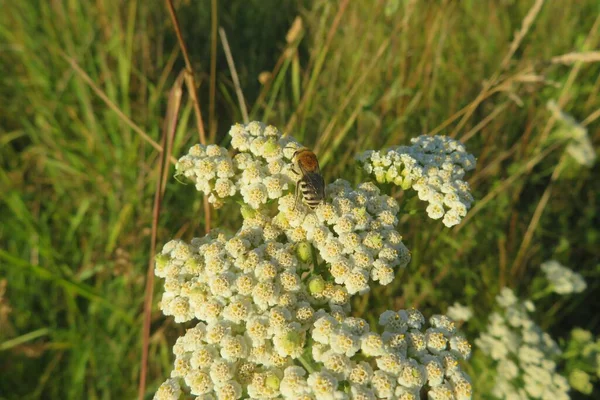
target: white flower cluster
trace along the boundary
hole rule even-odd
[[[569,399],[568,391],[569,387],[567,380],[556,372],[556,364],[554,359],[560,355],[560,350],[552,338],[530,319],[528,313],[534,310],[534,304],[530,301],[520,302],[509,288],[503,288],[501,292],[497,297],[497,302],[502,308],[502,313],[493,313],[490,317],[486,333],[481,334],[475,343],[479,347],[497,363],[497,374],[492,394],[499,399],[553,399],[557,400]]]
[[[320,364],[320,372],[309,374],[308,379],[296,377],[297,382],[290,390],[282,391],[284,398],[297,399],[299,392],[311,393],[317,399],[400,399],[407,400],[420,399],[425,392],[428,399],[472,399],[472,387],[468,377],[460,368],[458,361],[470,357],[471,347],[464,337],[458,335],[454,322],[445,316],[437,315],[430,319],[431,327],[425,328],[425,318],[416,309],[397,311],[386,311],[379,317],[379,324],[385,329],[382,334],[370,331],[368,323],[362,319],[322,313],[318,314],[311,332],[313,341],[312,352],[313,359]],[[324,385],[311,386],[311,379],[328,382]],[[286,383],[285,377],[282,384]]]
[[[471,308],[467,306],[461,304],[456,301],[452,306],[448,307],[446,315],[455,321],[467,321],[473,316],[473,312]]]
[[[546,277],[551,284],[554,292],[563,295],[574,293],[581,293],[586,289],[587,285],[583,277],[579,274],[564,266],[554,259],[541,264],[541,270],[545,273]]]
[[[254,218],[246,221],[238,233],[232,237],[214,232],[201,239],[195,239],[189,244],[177,239],[167,243],[157,258],[156,275],[165,278],[165,290],[160,305],[165,315],[174,315],[176,323],[197,319],[201,321],[178,340],[174,348],[176,358],[172,378],[182,379],[191,393],[197,396],[211,395],[221,399],[236,399],[241,397],[242,390],[257,394],[254,398],[269,398],[268,392],[278,388],[281,376],[274,373],[292,365],[292,360],[299,357],[304,350],[307,334],[315,315],[314,303],[339,303],[347,307],[348,295],[343,288],[332,284],[318,292],[318,300],[309,294],[299,274],[308,267],[296,258],[292,244],[284,244],[273,240],[282,233],[270,224],[261,224]],[[261,382],[253,377],[257,374],[264,378]],[[177,392],[165,388],[165,393]]]
[[[294,242],[305,240],[313,244],[319,252],[320,256],[330,267],[330,272],[337,284],[344,285],[350,294],[369,292],[369,280],[377,281],[383,285],[389,284],[394,278],[396,269],[405,267],[410,260],[410,253],[402,241],[402,236],[396,231],[398,206],[393,198],[380,194],[379,190],[373,183],[363,183],[354,191],[347,181],[339,180],[327,186],[326,202],[318,206],[314,213],[307,213],[305,208],[294,210],[294,198],[291,194],[279,199],[279,214],[273,219],[284,231],[289,241]]]
[[[186,155],[180,158],[176,166],[177,174],[193,181],[198,190],[209,196],[209,201],[217,208],[221,207],[226,199],[237,194],[242,195],[244,203],[255,209],[260,208],[270,200],[279,198],[292,186],[297,177],[291,170],[289,159],[298,145],[293,139],[283,136],[274,126],[265,126],[258,122],[252,122],[246,125],[237,124],[232,127],[229,133],[232,138],[232,147],[239,152],[234,158],[230,156],[225,148],[214,145],[205,146],[198,144],[192,147]],[[284,158],[284,149],[288,157]]]
[[[231,159],[224,148],[196,146],[178,162],[178,173],[191,179],[216,207],[240,194],[245,204],[242,208],[243,224],[235,234],[229,235],[216,231],[191,241],[171,240],[156,258],[155,274],[165,280],[160,308],[177,322],[200,321],[174,345],[175,365],[170,378],[157,391],[154,399],[177,399],[184,391],[202,399],[276,398],[295,399],[419,399],[424,392],[432,399],[471,399],[472,387],[457,361],[470,357],[470,345],[456,330],[453,322],[445,316],[433,316],[427,328],[423,316],[416,310],[383,313],[380,320],[384,333],[372,332],[366,320],[350,317],[350,295],[368,292],[371,280],[387,286],[393,279],[396,269],[407,266],[411,256],[397,230],[399,206],[394,199],[381,193],[373,183],[362,183],[354,190],[347,181],[339,180],[327,186],[325,200],[313,212],[303,204],[297,204],[291,192],[298,177],[291,170],[290,158],[299,145],[292,139],[282,137],[275,128],[256,123],[231,127],[232,145],[239,153]]]
[[[384,151],[367,151],[356,157],[366,172],[373,175],[378,183],[390,183],[401,187],[405,190],[411,188],[417,191],[420,200],[428,202],[427,212],[429,217],[433,219],[439,219],[443,217],[443,223],[448,227],[457,225],[466,214],[473,201],[468,183],[462,180],[466,172],[475,168],[476,162],[474,156],[466,152],[464,145],[460,142],[444,136],[431,136],[424,135],[411,139],[412,146],[401,146]]]
[[[552,100],[547,103],[547,109],[552,113],[553,117],[557,119],[561,125],[558,130],[558,135],[570,139],[565,150],[578,164],[590,168],[594,165],[596,158],[596,154],[586,128],[579,123],[571,116],[563,112],[555,101]]]
[[[289,137],[283,137],[276,128],[255,122],[245,125],[238,124],[231,127],[232,146],[240,152],[232,160],[224,148],[195,145],[188,154],[180,159],[177,166],[178,173],[193,180],[199,190],[209,195],[209,201],[220,206],[227,197],[239,193],[243,196],[243,203],[268,215],[269,208],[266,203],[270,200],[277,200],[278,212],[272,219],[271,229],[284,233],[289,243],[309,242],[317,248],[320,256],[330,267],[330,271],[337,284],[344,285],[350,294],[368,292],[370,279],[384,285],[390,284],[395,275],[395,269],[405,267],[410,260],[410,254],[397,230],[399,206],[393,198],[382,194],[373,183],[363,183],[354,191],[347,181],[338,180],[326,188],[326,200],[312,213],[302,204],[296,204],[294,195],[290,193],[298,176],[292,172],[290,159],[299,144]]]
[[[187,390],[200,398],[237,399],[244,397],[260,399],[324,399],[328,400],[363,399],[390,399],[417,400],[425,392],[430,399],[472,399],[472,387],[468,377],[459,366],[459,361],[470,357],[471,347],[465,338],[457,334],[455,325],[448,317],[437,315],[430,318],[430,326],[426,328],[424,317],[417,310],[385,311],[378,320],[384,331],[381,335],[372,331],[365,320],[348,316],[343,307],[333,306],[315,312],[311,305],[319,304],[311,296],[303,295],[309,302],[299,302],[293,307],[276,305],[262,310],[256,307],[243,318],[224,318],[199,323],[178,340],[174,348],[176,359],[172,377],[163,384],[155,395],[156,400],[178,399],[182,391],[180,386],[183,381]],[[303,352],[306,342],[310,342],[312,360],[308,362]],[[237,308],[230,302],[223,309]],[[164,265],[165,272],[177,267]]]

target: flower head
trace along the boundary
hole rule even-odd
[[[589,136],[587,128],[578,122],[570,115],[564,112],[554,100],[547,102],[547,108],[560,125],[557,131],[558,136],[569,140],[565,149],[566,153],[578,164],[590,168],[595,164],[596,158],[596,154],[591,140]]]
[[[463,305],[457,302],[455,302],[452,306],[448,307],[447,314],[450,318],[456,321],[467,321],[473,316],[473,312],[471,308]]]
[[[554,291],[559,294],[564,295],[572,293],[579,293],[585,290],[587,286],[586,282],[581,275],[562,265],[556,260],[545,261],[541,266],[541,269],[552,286]]]
[[[202,398],[237,399],[243,396],[264,399],[346,399],[350,395],[358,399],[386,398],[417,399],[420,392],[447,393],[463,399],[471,389],[456,360],[469,358],[470,347],[449,318],[439,315],[427,321],[418,310],[386,311],[380,318],[381,332],[374,331],[364,319],[351,317],[350,297],[369,291],[373,281],[385,286],[393,281],[396,271],[408,264],[411,255],[397,229],[399,207],[395,199],[382,193],[375,184],[368,182],[353,187],[348,181],[337,180],[326,186],[325,201],[313,210],[296,201],[293,191],[298,177],[292,170],[291,159],[299,144],[292,138],[283,136],[276,128],[254,122],[232,126],[230,132],[232,146],[238,153],[232,158],[225,148],[195,145],[177,164],[178,173],[192,180],[216,207],[228,203],[241,202],[241,225],[236,232],[226,233],[216,230],[201,238],[168,241],[156,259],[156,275],[166,280],[160,308],[177,322],[198,321],[174,346],[175,364],[172,376],[157,392],[157,398],[171,399],[183,391]],[[424,172],[439,176],[439,186],[444,183],[443,177],[461,173],[453,167],[447,172],[433,171],[439,144],[422,140],[414,142],[427,160]],[[450,163],[470,166],[469,160],[451,155],[464,150],[444,140]]]
[[[553,360],[561,353],[556,343],[536,324],[529,317],[530,308],[523,302],[519,301],[510,288],[504,288],[497,298],[497,303],[502,307],[502,312],[492,314],[489,321],[487,331],[483,333],[476,339],[475,343],[483,352],[491,357],[497,364],[497,371],[493,393],[496,397],[503,398],[530,398],[567,398],[568,385],[563,384],[564,379],[556,370],[556,365]],[[525,387],[521,388],[520,382],[526,382]],[[454,346],[458,348],[461,344],[457,342]]]
[[[367,173],[372,174],[379,183],[389,183],[399,186],[404,190],[411,189],[416,190],[420,200],[429,203],[426,210],[431,219],[441,219],[447,227],[457,225],[466,214],[473,201],[469,185],[463,179],[466,172],[475,168],[475,159],[460,142],[444,136],[431,136],[423,135],[412,139],[413,146],[401,146],[384,151],[367,151],[356,157]]]

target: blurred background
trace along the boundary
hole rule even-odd
[[[195,77],[208,142],[228,146],[228,128],[244,119],[218,27],[226,33],[250,119],[278,126],[317,152],[326,181],[358,176],[353,156],[364,150],[404,144],[420,134],[446,134],[462,141],[477,158],[477,169],[468,176],[477,202],[464,222],[451,230],[421,214],[401,219],[400,230],[414,258],[392,284],[357,300],[356,313],[368,318],[366,310],[417,307],[426,315],[445,312],[456,301],[472,308],[475,316],[461,327],[472,342],[484,330],[500,289],[508,285],[523,299],[536,297],[535,321],[559,343],[566,344],[575,326],[599,334],[600,216],[599,164],[581,165],[566,156],[565,142],[555,139],[574,126],[586,129],[595,150],[600,142],[600,56],[592,52],[600,46],[600,7],[597,1],[435,0],[330,1],[326,0],[182,0],[174,2]],[[0,17],[0,399],[123,399],[136,397],[141,363],[144,289],[150,251],[153,202],[161,155],[145,137],[160,144],[167,113],[168,94],[185,66],[165,1],[28,1],[3,2]],[[157,247],[174,237],[189,238],[205,234],[202,196],[172,178],[172,164],[157,227]],[[157,279],[152,311],[146,399],[150,397],[172,368],[172,345],[186,328],[163,316],[157,306],[162,282]],[[589,285],[583,293],[570,296],[546,295],[540,298],[540,263],[553,258],[583,275]],[[176,159],[199,140],[192,103],[185,89],[171,153]],[[476,350],[468,370],[474,381],[477,398],[487,398],[494,364]],[[212,226],[235,230],[239,217],[227,207],[212,213]],[[573,120],[548,110],[550,100]],[[567,376],[572,365],[565,357],[558,363]]]

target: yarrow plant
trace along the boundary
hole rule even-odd
[[[583,125],[579,123],[570,115],[561,110],[558,104],[553,99],[547,103],[547,108],[555,119],[559,122],[559,126],[556,132],[556,136],[569,140],[565,149],[566,153],[578,164],[585,167],[590,168],[595,164],[596,158],[596,154],[591,140],[589,136],[588,131]]]
[[[564,266],[555,260],[550,260],[542,263],[541,268],[551,285],[550,289],[558,294],[565,295],[573,293],[581,293],[586,289],[587,285],[583,277],[579,274]]]
[[[570,398],[568,392],[570,388],[567,379],[556,371],[556,362],[561,352],[555,341],[536,324],[530,318],[529,313],[534,311],[535,307],[531,301],[519,301],[510,288],[503,288],[501,292],[496,298],[501,310],[492,314],[489,319],[487,331],[483,333],[475,340],[475,344],[486,354],[494,360],[496,373],[495,384],[491,394],[499,399],[554,399],[558,400]]]
[[[446,315],[455,321],[466,321],[470,320],[473,315],[473,311],[470,307],[463,305],[457,302],[455,302],[452,306],[448,307]]]
[[[156,392],[155,399],[175,399],[186,393],[205,399],[377,399],[471,399],[472,390],[469,378],[461,368],[459,361],[469,359],[471,347],[448,316],[434,315],[428,321],[415,309],[384,312],[379,319],[379,331],[362,319],[351,316],[351,295],[368,292],[373,282],[387,286],[394,278],[397,270],[406,266],[410,260],[410,253],[397,230],[399,207],[394,199],[382,193],[374,183],[366,182],[354,187],[344,180],[337,180],[326,187],[326,200],[312,212],[304,204],[296,204],[293,192],[298,177],[291,169],[291,157],[301,145],[292,138],[283,136],[276,128],[253,122],[246,125],[234,125],[230,131],[232,148],[238,153],[233,157],[222,147],[196,145],[177,163],[177,174],[190,179],[215,207],[239,203],[243,222],[237,232],[229,234],[217,230],[189,242],[173,240],[166,244],[156,259],[156,275],[164,279],[164,293],[159,307],[178,322],[197,321],[174,345],[175,363],[171,376]]]
[[[412,189],[416,191],[420,200],[428,202],[427,211],[429,217],[433,219],[442,219],[445,226],[451,227],[459,223],[473,203],[473,199],[468,183],[462,180],[466,172],[475,168],[476,162],[474,156],[468,153],[461,143],[448,137],[423,135],[416,138],[411,139],[412,146],[401,146],[384,151],[367,151],[356,157],[366,172],[373,175],[378,183],[389,183],[400,187],[405,190]]]

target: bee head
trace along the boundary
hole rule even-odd
[[[311,152],[308,148],[304,147],[299,147],[293,154],[293,158],[297,158],[301,153],[307,152]]]

